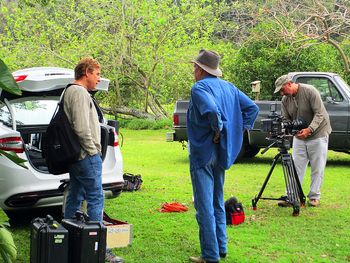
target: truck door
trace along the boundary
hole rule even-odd
[[[329,149],[348,149],[350,145],[349,139],[347,137],[348,124],[349,120],[348,118],[349,114],[349,105],[348,101],[344,98],[338,87],[336,82],[332,78],[328,76],[311,76],[303,77],[301,76],[296,79],[296,83],[303,83],[312,85],[317,88],[320,93],[322,99],[330,117],[332,132],[330,136],[329,145]]]

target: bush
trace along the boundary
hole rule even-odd
[[[127,119],[129,120],[123,119],[119,119],[119,124],[121,128],[125,128],[133,130],[143,130],[148,129],[152,130],[165,129],[170,129],[172,126],[172,120],[168,119],[155,120],[141,119]]]

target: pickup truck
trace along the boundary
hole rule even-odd
[[[324,72],[292,72],[288,74],[295,83],[303,83],[312,85],[318,89],[322,99],[330,117],[332,132],[329,139],[329,149],[341,152],[350,153],[350,88],[346,82],[337,74]],[[253,129],[244,134],[244,139],[238,159],[245,157],[249,158],[253,157],[263,148],[267,147],[270,143],[266,138],[268,133],[261,131],[261,120],[267,118],[270,113],[270,105],[277,102],[277,109],[276,113],[280,115],[281,105],[281,101],[255,101],[259,108],[259,113]],[[177,100],[173,116],[173,131],[167,134],[167,141],[178,141],[183,143],[187,141],[186,114],[189,100]]]

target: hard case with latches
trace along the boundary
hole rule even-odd
[[[68,230],[69,234],[69,263],[105,263],[106,241],[106,228],[102,222],[90,221],[86,213],[80,211],[76,211],[75,218],[71,219],[63,219],[61,223]]]
[[[31,227],[30,250],[30,263],[68,263],[68,231],[57,222],[53,220],[52,216],[48,215],[47,214],[46,218],[37,218],[31,221]]]

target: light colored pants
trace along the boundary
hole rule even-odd
[[[292,154],[298,176],[302,185],[308,163],[310,163],[311,169],[311,182],[310,189],[308,195],[308,199],[320,199],[320,189],[322,185],[327,158],[328,144],[328,134],[327,136],[319,138],[308,140],[301,140],[295,137],[293,139],[293,152]]]

